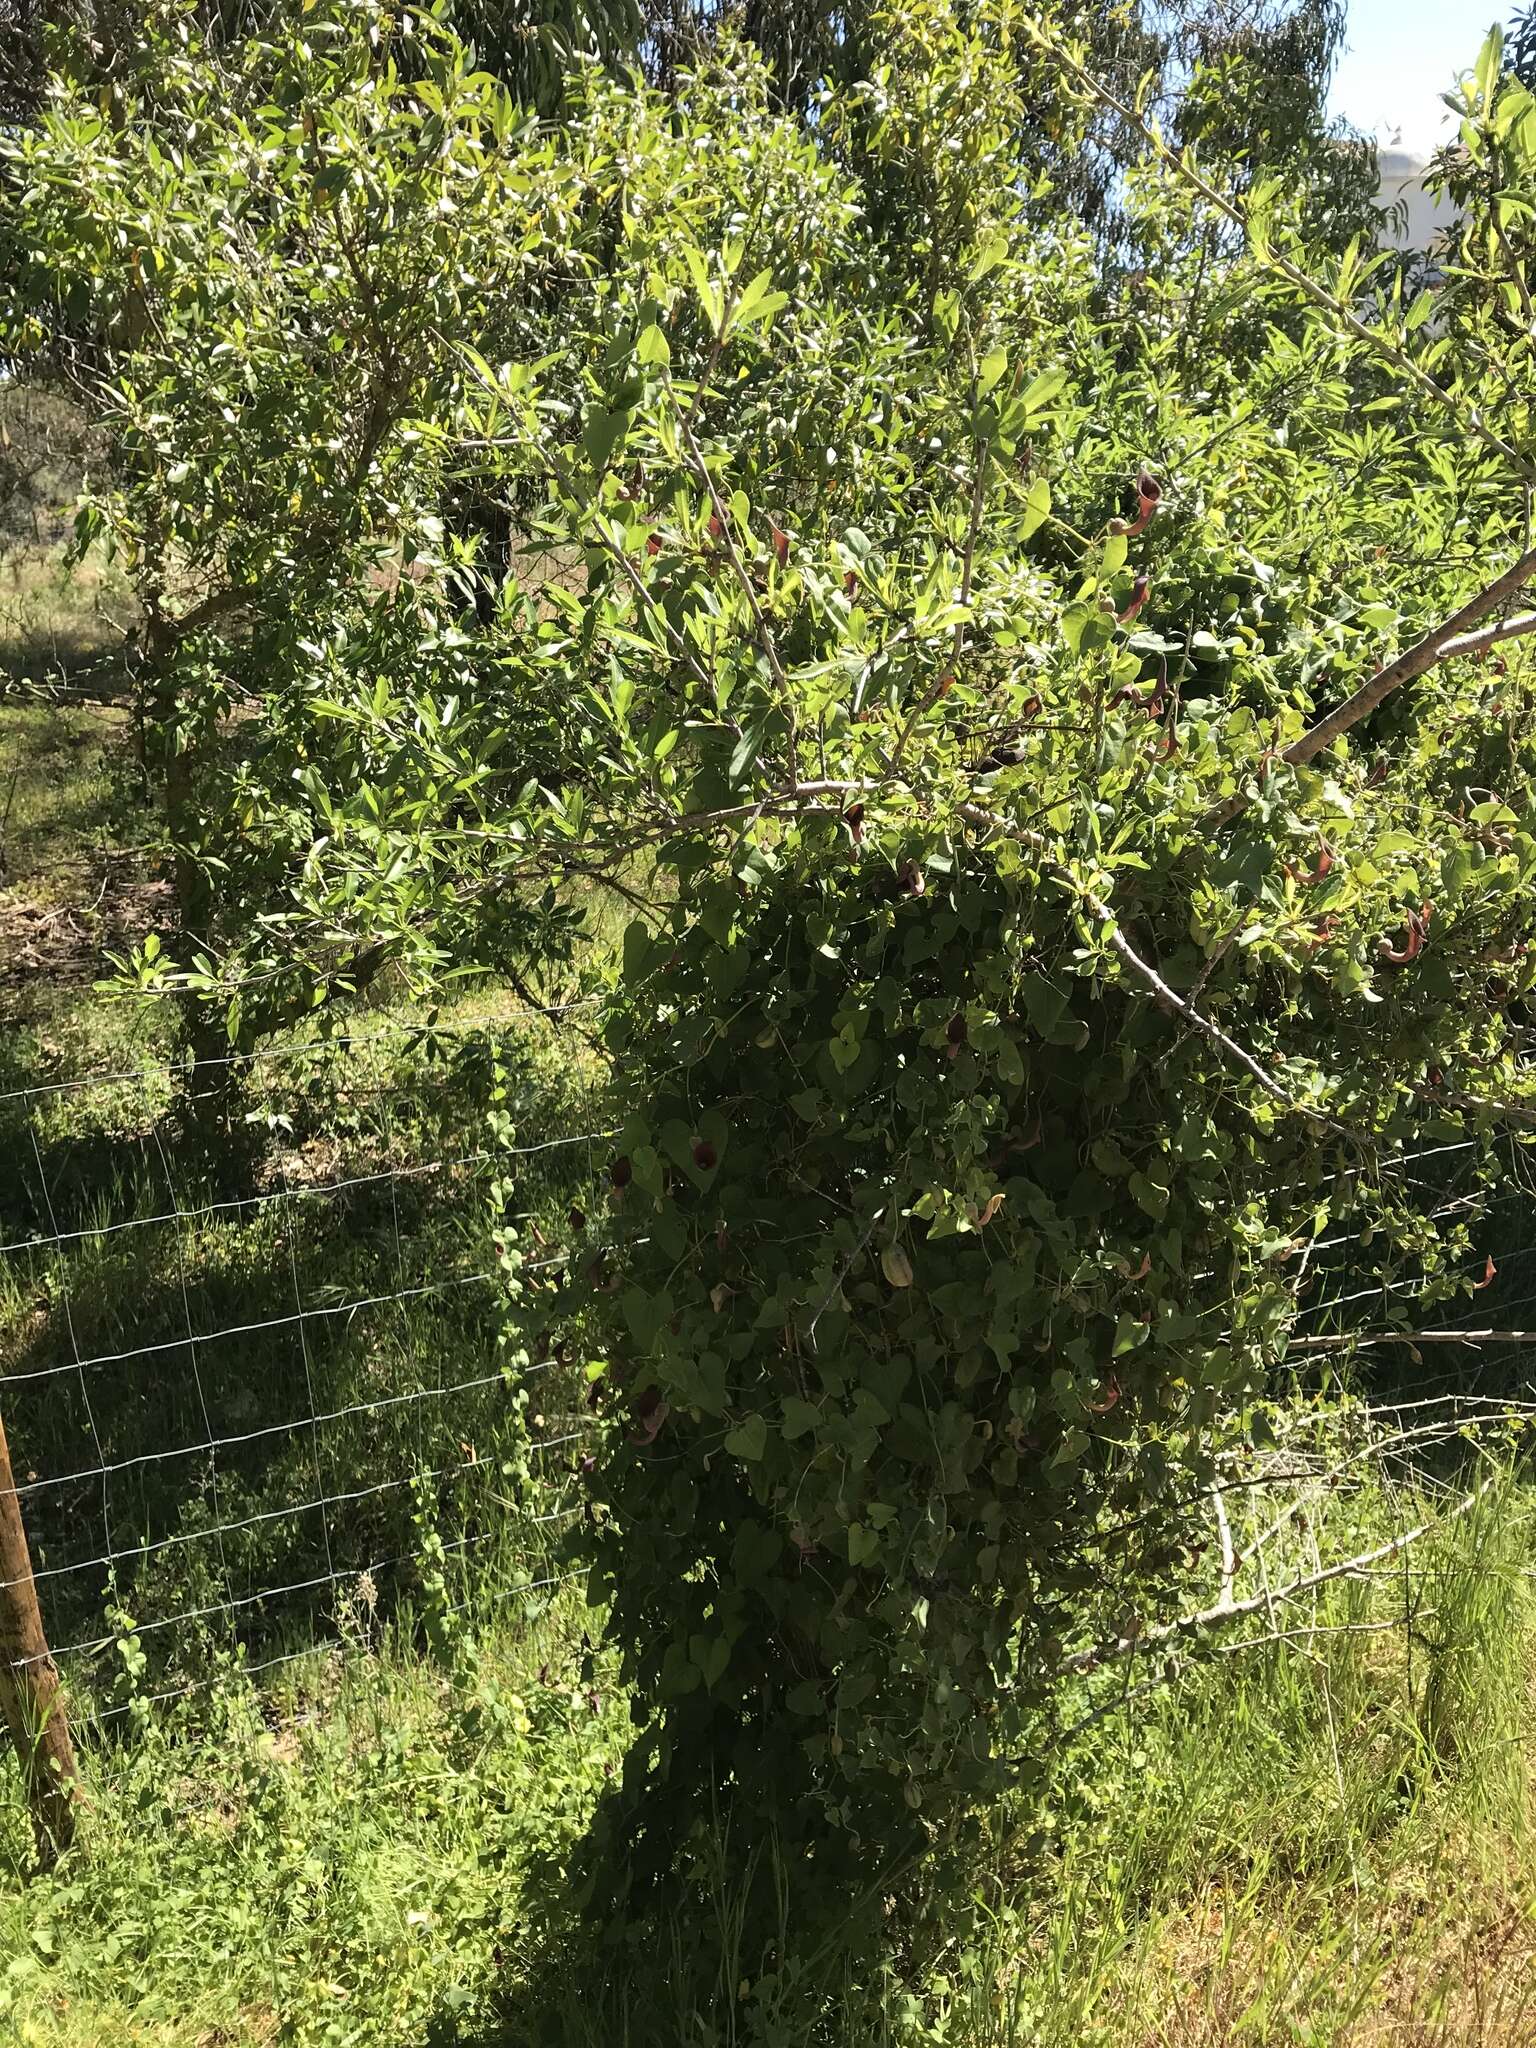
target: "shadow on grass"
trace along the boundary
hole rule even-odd
[[[520,1919],[508,1934],[498,1981],[483,1990],[472,2020],[445,2010],[425,2035],[430,2048],[590,2048],[686,2041],[704,2048],[875,2048],[897,2040],[906,1984],[931,1977],[974,1911],[973,1860],[942,1866],[915,1837],[892,1862],[834,1829],[790,1849],[760,1816],[733,1807],[729,1793],[697,1785],[695,1799],[675,1811],[671,1845],[647,1840],[634,1861],[636,1800],[646,1801],[647,1775],[630,1787],[613,1778],[575,1845],[523,1871]],[[643,1877],[659,1853],[671,1860]]]

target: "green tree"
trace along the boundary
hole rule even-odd
[[[599,1832],[629,1885],[683,1885],[707,1820],[794,1852],[800,1932],[865,1903],[883,1926],[911,1862],[962,1849],[978,1807],[1036,1769],[1063,1682],[1123,1668],[1171,1610],[1185,1514],[1252,1399],[1294,1360],[1299,1291],[1339,1237],[1360,1245],[1410,1317],[1468,1284],[1472,1218],[1437,1218],[1404,1163],[1418,1147],[1470,1143],[1492,1177],[1533,1107],[1527,1054],[1536,842],[1525,588],[1536,442],[1503,215],[1467,201],[1479,272],[1436,305],[1351,242],[1318,260],[1309,190],[1283,159],[1257,175],[1163,137],[1052,15],[922,0],[878,19],[868,75],[802,116],[782,106],[761,56],[726,38],[662,93],[580,67],[558,127],[529,121],[436,16],[402,66],[388,14],[345,4],[242,55],[168,47],[136,119],[79,91],[7,148],[22,200],[9,233],[11,344],[67,366],[118,450],[81,532],[108,532],[137,574],[148,619],[146,710],[187,875],[173,981],[218,997],[237,1036],[357,984],[378,956],[434,973],[557,948],[571,879],[606,881],[633,904],[604,1022],[623,1127],[552,1317],[577,1328],[609,1428],[577,1545],[626,1655],[638,1736]],[[1044,80],[1063,144],[1110,117],[1142,152],[1123,178],[1127,233],[1158,260],[1117,278],[1092,231],[1018,169]],[[1497,138],[1510,218],[1536,199],[1529,101],[1492,54],[1468,88],[1469,129]],[[505,578],[443,520],[466,503],[503,520]],[[386,558],[425,570],[378,591]]]
[[[241,1046],[341,990],[357,991],[387,961],[436,973],[456,963],[471,910],[477,965],[558,940],[564,919],[537,895],[501,887],[508,835],[554,761],[559,710],[528,678],[543,659],[537,633],[470,645],[456,623],[478,574],[475,545],[448,530],[464,369],[449,335],[538,333],[538,296],[583,259],[569,202],[577,183],[552,141],[429,15],[411,30],[371,7],[346,8],[228,55],[182,32],[178,16],[140,57],[145,96],[126,78],[102,101],[85,89],[52,102],[35,130],[5,145],[21,198],[5,223],[6,345],[65,384],[112,453],[77,521],[79,544],[107,544],[132,577],[144,620],[133,660],[145,761],[162,794],[177,883],[177,927],[138,962],[146,986],[176,975],[199,1043]],[[493,811],[499,836],[476,837]]]
[[[966,27],[941,7],[903,10],[871,88],[827,107],[920,194],[902,264],[851,177],[822,163],[819,188],[850,229],[795,268],[768,260],[749,223],[714,240],[682,201],[665,236],[675,162],[707,118],[716,162],[739,160],[774,118],[746,86],[654,113],[664,144],[631,153],[630,206],[649,225],[646,275],[599,301],[612,348],[573,437],[548,449],[549,406],[521,397],[522,447],[547,446],[548,522],[610,567],[576,597],[613,784],[587,807],[592,846],[653,848],[661,882],[626,936],[607,1033],[626,1116],[575,1293],[613,1429],[581,1542],[625,1653],[641,1728],[603,1835],[634,1882],[678,1885],[722,1809],[740,1841],[788,1847],[807,1925],[865,1902],[883,1926],[906,1866],[960,1844],[980,1802],[1031,1777],[1064,1679],[1116,1667],[1167,1610],[1188,1503],[1212,1483],[1214,1450],[1293,1351],[1309,1246],[1357,1239],[1417,1313],[1470,1284],[1470,1237],[1430,1215],[1403,1162],[1419,1146],[1472,1142],[1493,1178],[1503,1139],[1532,1115],[1522,1017],[1531,984],[1529,614],[1501,616],[1536,570],[1523,527],[1532,423],[1480,327],[1464,351],[1405,295],[1349,249],[1319,276],[1305,266],[1302,198],[1261,179],[1242,204],[1120,107],[1148,153],[1130,199],[1170,253],[1125,315],[1106,319],[1088,237],[1042,237],[1008,165],[1019,87],[1013,36],[1036,35],[1085,101],[1116,101],[1050,25],[998,12]]]

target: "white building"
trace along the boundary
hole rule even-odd
[[[1383,245],[1407,251],[1425,251],[1454,223],[1455,210],[1443,195],[1426,192],[1423,181],[1428,159],[1405,149],[1382,147],[1378,155],[1380,178],[1378,195],[1381,205],[1392,209],[1382,235]]]

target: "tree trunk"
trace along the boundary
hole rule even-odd
[[[0,1702],[17,1750],[41,1863],[47,1868],[74,1838],[79,1792],[78,1777],[59,1676],[45,1638],[4,1428],[0,1421]]]

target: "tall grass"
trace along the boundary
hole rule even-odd
[[[1531,1922],[1531,1655],[1536,1615],[1529,1568],[1536,1499],[1527,1481],[1505,1471],[1467,1514],[1446,1522],[1376,1575],[1334,1583],[1280,1627],[1212,1640],[1167,1687],[1139,1695],[1055,1752],[1046,1796],[994,1815],[992,1859],[976,1876],[971,1914],[949,1910],[965,1931],[928,1958],[922,1980],[852,1968],[810,2019],[803,1982],[779,1975],[776,1956],[726,1947],[727,1965],[704,1982],[692,1976],[686,1925],[661,1936],[653,1970],[625,1969],[527,2011],[512,2001],[510,2040],[588,2048],[611,2042],[826,2043],[828,2048],[923,2042],[954,2048],[1224,2048],[1231,2042],[1522,2044],[1536,2038],[1536,1929]],[[1297,1549],[1343,1555],[1444,1508],[1445,1492],[1430,1478],[1387,1479],[1377,1469],[1298,1540]],[[746,1856],[772,1849],[721,1839],[713,1848],[718,1921],[729,1932]]]

